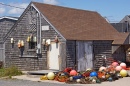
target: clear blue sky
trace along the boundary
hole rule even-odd
[[[87,10],[96,11],[104,17],[107,17],[110,22],[117,22],[121,20],[121,19],[127,15],[130,15],[130,0],[0,0],[0,4],[1,3],[12,5],[17,7],[26,8],[26,6],[31,2],[29,1],[34,1],[47,3],[57,5],[68,7],[74,8]],[[23,9],[17,9],[12,7],[8,7],[3,5],[0,5],[0,16],[20,16],[23,11]]]

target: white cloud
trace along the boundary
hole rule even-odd
[[[0,14],[3,14],[5,12],[5,8],[0,8]]]
[[[11,7],[8,12],[10,14],[20,14],[25,10],[23,9],[18,9],[21,8],[26,8],[28,4],[29,3],[12,3],[9,5],[18,7],[20,8]]]
[[[56,5],[59,4],[57,0],[43,0],[44,3]]]

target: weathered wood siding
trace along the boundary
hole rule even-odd
[[[93,42],[91,41],[76,41],[76,53],[77,57],[76,55],[77,61],[77,70],[80,71],[86,71],[86,69],[91,68],[93,68]]]
[[[25,43],[24,55],[34,55],[35,57],[36,53],[35,53],[36,51],[35,50],[31,51],[28,50],[28,45],[27,40],[26,42],[28,36],[29,36],[31,31],[33,28],[33,27],[30,26],[33,26],[33,24],[29,24],[28,18],[30,18],[28,17],[32,15],[30,14],[31,12],[30,8],[26,9],[26,12],[23,13],[23,14],[18,21],[14,28],[10,33],[11,33],[9,37],[7,39],[5,43],[6,44],[5,47],[5,66],[7,67],[12,65],[16,65],[19,69],[24,70],[32,70],[36,69],[35,70],[43,68],[43,64],[40,63],[44,63],[42,58],[32,58],[34,57],[26,58],[21,57],[20,59],[20,50],[17,46],[18,40],[23,40]],[[10,39],[13,38],[14,38],[15,43],[14,44],[14,48],[11,47]],[[35,30],[36,27],[36,23],[34,23],[34,28]],[[36,32],[33,31],[35,34],[36,37]]]
[[[112,52],[111,48],[112,50],[111,45],[112,41],[93,41],[93,45],[94,55],[94,69],[98,69],[99,67],[103,65],[103,63],[102,56],[105,55],[106,55],[106,58],[108,58],[112,56]],[[111,60],[108,60],[107,63],[108,66],[111,62]]]
[[[69,41],[71,40],[67,41],[66,46],[66,53],[67,63],[67,67],[77,68],[76,67],[76,42],[74,41]]]
[[[113,49],[117,49],[115,50],[117,51],[113,52],[112,57],[116,60],[125,62],[126,60],[126,50],[125,45],[123,46],[113,46]]]
[[[66,55],[66,43],[64,42],[63,41],[60,45],[60,70],[62,70],[66,68],[66,58],[67,60]]]
[[[112,55],[111,45],[112,41],[93,41],[93,59],[94,63],[93,61],[94,69],[98,69],[99,67],[103,65],[103,61],[102,56],[105,55],[106,55],[106,58],[110,58]],[[75,41],[67,41],[66,46],[67,44],[66,51],[67,63],[67,67],[77,68],[76,64],[77,66],[76,51],[75,48],[76,50],[76,45]],[[111,64],[111,60],[108,60],[107,63],[107,65]]]
[[[5,45],[4,44],[0,44],[0,61],[4,62],[5,60]]]
[[[53,42],[55,41],[55,37],[57,36],[60,43],[61,41],[60,46],[60,56],[59,54],[60,60],[60,70],[64,69],[66,64],[66,62],[64,61],[66,58],[66,52],[65,54],[66,50],[65,47],[66,49],[66,42],[65,41],[56,30],[57,29],[55,29],[52,27],[50,22],[44,18],[44,14],[42,18],[41,16],[41,26],[49,26],[49,30],[42,30],[42,34],[41,39],[47,39],[45,40],[50,39],[52,43]],[[47,54],[48,50],[46,46],[46,49],[43,45],[41,45],[42,47],[42,57],[44,58],[45,64],[44,64],[46,68],[43,69],[49,69],[48,66],[48,58],[46,58],[50,55]],[[43,49],[45,48],[45,50]]]
[[[2,40],[2,39],[7,33],[9,31],[16,21],[17,20],[6,19],[8,18],[2,18],[4,19],[0,19],[0,40]]]
[[[8,19],[6,18],[2,18],[4,19],[0,19],[0,43],[1,41],[0,46],[0,61],[4,62],[5,60],[5,44],[1,43],[3,42],[3,38],[11,28],[17,20]]]
[[[37,15],[37,11],[32,7],[28,7],[22,15],[15,26],[13,31],[12,31],[10,35],[7,39],[5,43],[6,43],[5,50],[6,55],[5,56],[6,58],[5,59],[6,67],[13,65],[16,65],[19,69],[24,70],[36,70],[47,69],[47,48],[44,48],[43,45],[41,45],[42,49],[42,58],[32,57],[31,56],[36,56],[36,49],[31,50],[29,49],[28,48],[28,42],[26,41],[28,36],[31,34],[29,33],[33,33],[34,36],[37,36],[37,30],[39,29],[40,21],[40,17],[38,16]],[[42,31],[42,39],[49,39],[54,40],[55,36],[57,35],[59,37],[59,41],[62,41],[60,36],[42,16],[41,15],[41,23],[42,21],[41,25],[49,25],[49,30],[45,31]],[[25,42],[24,53],[24,57],[19,57],[20,53],[20,51],[18,47],[17,46],[18,40],[23,40]],[[11,48],[10,38],[11,38],[13,37],[15,41],[14,46],[14,48]],[[30,59],[28,56],[30,55]]]

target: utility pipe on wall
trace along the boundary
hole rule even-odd
[[[37,54],[41,54],[41,16],[39,11],[37,11],[38,13],[37,13],[37,43],[39,43],[37,44]],[[38,24],[38,21],[40,21]],[[40,23],[40,24],[39,24]]]

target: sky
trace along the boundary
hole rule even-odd
[[[22,13],[25,10],[22,8],[26,8],[29,4],[32,1],[44,3],[56,5],[61,6],[72,8],[87,10],[94,11],[98,12],[101,16],[107,19],[108,19],[108,21],[112,23],[113,22],[118,22],[122,20],[120,19],[123,19],[126,15],[130,15],[130,0],[0,0],[0,17],[4,16],[8,16],[19,17]],[[6,5],[2,5],[2,4],[6,4]],[[13,7],[9,7],[11,6],[15,6]],[[7,4],[8,5],[10,6],[6,6]],[[17,8],[18,7],[20,8]]]

